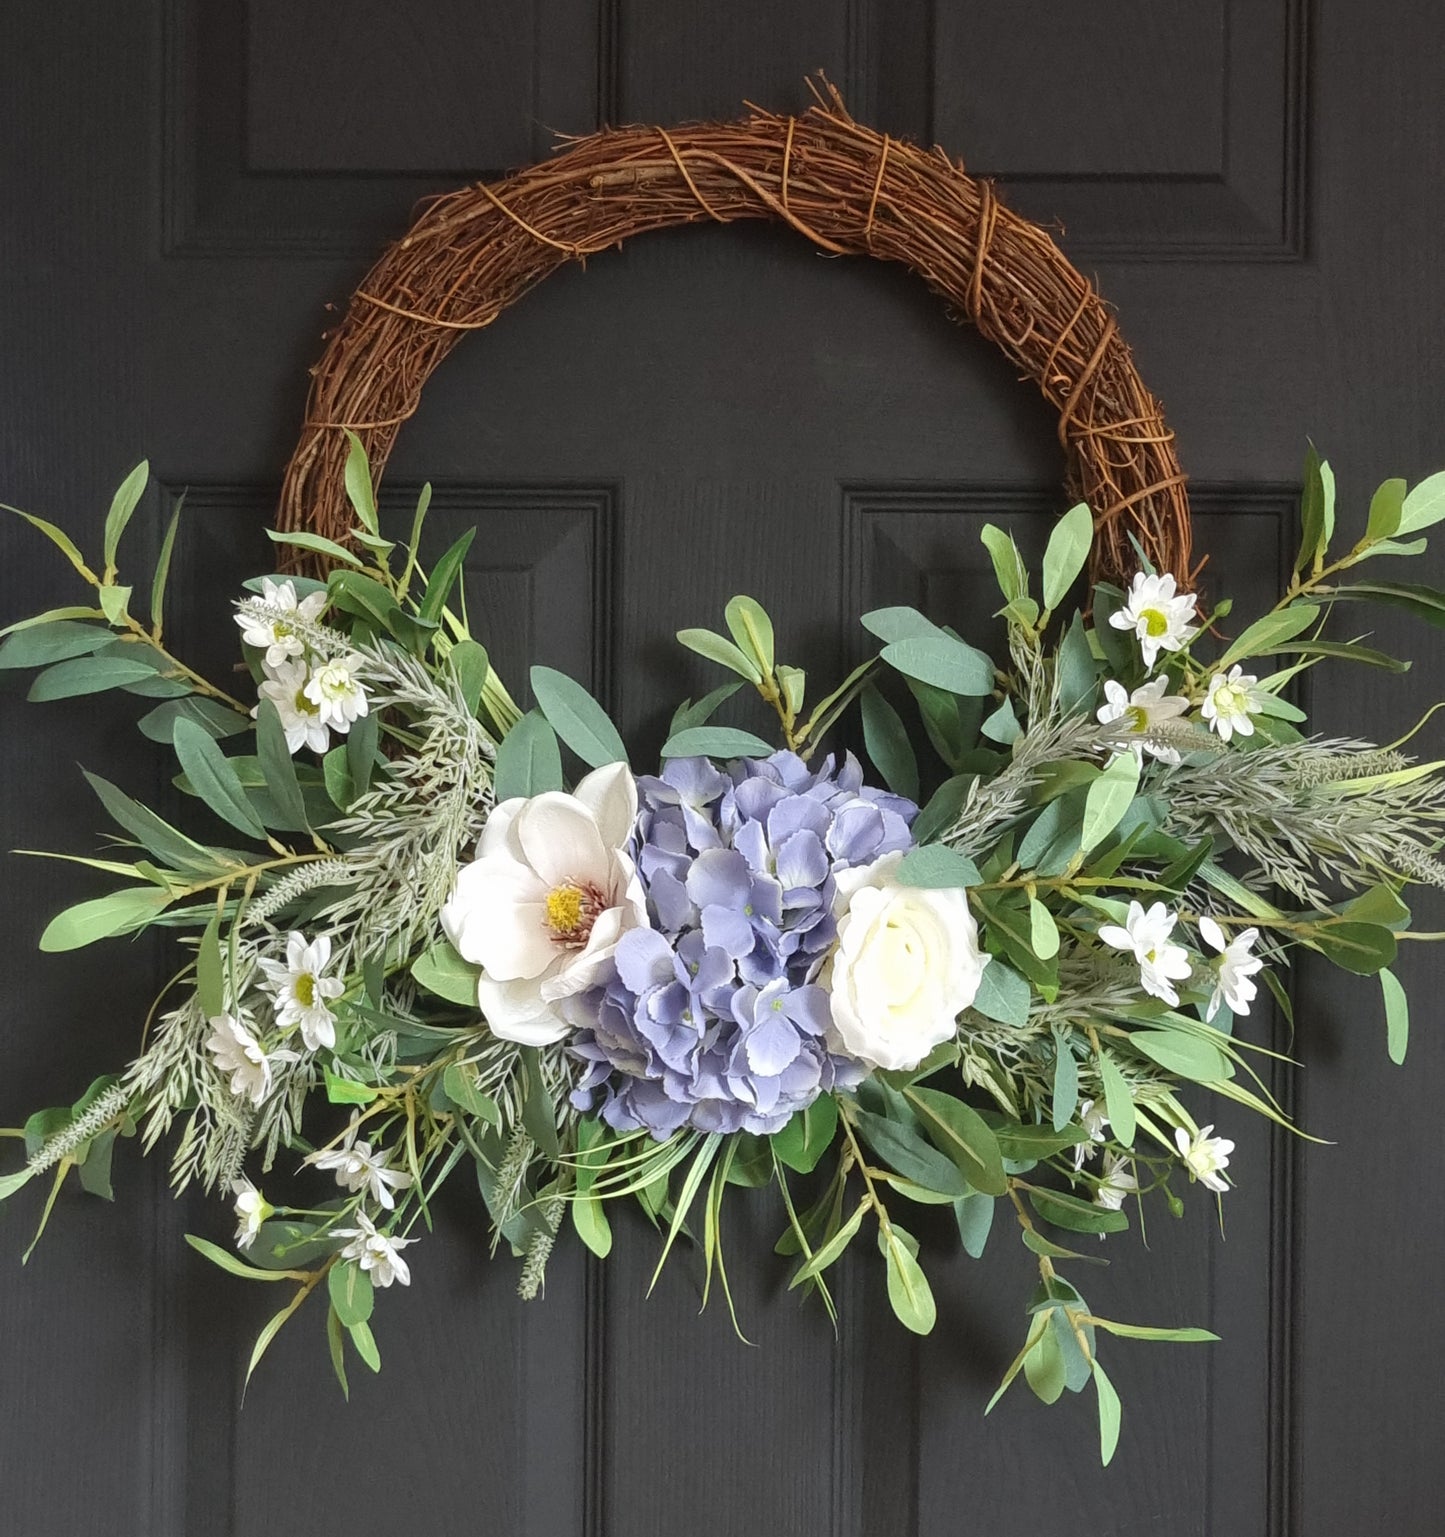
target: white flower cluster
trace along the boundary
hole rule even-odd
[[[304,746],[323,754],[329,746],[331,733],[346,736],[354,722],[368,713],[368,698],[358,676],[364,659],[354,653],[338,658],[318,657],[307,644],[304,629],[317,623],[328,601],[327,593],[318,590],[299,600],[292,580],[278,582],[265,578],[261,597],[241,600],[235,619],[245,644],[261,652],[265,677],[257,692],[274,703],[281,721],[289,750],[293,755]]]

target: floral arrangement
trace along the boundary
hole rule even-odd
[[[1416,554],[1445,512],[1445,474],[1380,487],[1358,540],[1338,554],[1330,467],[1310,455],[1294,579],[1273,609],[1236,629],[1146,562],[1127,587],[1082,584],[1094,532],[1086,506],[1066,513],[1049,539],[1038,588],[1008,533],[986,527],[1008,656],[999,662],[908,607],[862,615],[878,651],[812,705],[803,671],[779,661],[772,618],[750,597],[731,600],[724,633],[685,629],[677,639],[734,676],[675,713],[659,765],[635,764],[602,707],[563,673],[531,669],[532,710],[519,709],[471,631],[458,581],[471,533],[422,570],[425,491],[405,545],[381,531],[362,445],[354,438],[346,481],[357,523],[346,546],[307,532],[271,536],[332,570],[252,579],[234,614],[254,690],[235,698],[172,655],[162,622],[173,518],[141,620],[116,555],[148,476],[142,464],[116,493],[95,569],[62,530],[27,513],[93,590],[90,600],[9,626],[0,666],[38,669],[29,697],[44,701],[119,689],[147,701],[140,730],[174,750],[185,812],[165,817],[94,773],[85,777],[120,831],[105,857],[74,856],[120,886],[55,916],[40,942],[52,953],[159,926],[182,952],[133,1063],[22,1127],[26,1160],[0,1192],[69,1177],[105,1197],[117,1138],[169,1144],[175,1189],[197,1182],[235,1202],[235,1248],[188,1240],[227,1272],[295,1287],[257,1339],[249,1369],[308,1296],[319,1295],[342,1388],[352,1352],[375,1370],[374,1291],[409,1284],[437,1188],[460,1166],[475,1174],[497,1244],[519,1258],[521,1295],[536,1297],[564,1219],[596,1256],[611,1249],[610,1202],[633,1199],[661,1234],[660,1266],[685,1235],[730,1309],[722,1204],[737,1189],[774,1187],[792,1286],[833,1311],[828,1272],[857,1239],[876,1240],[894,1313],[919,1334],[936,1322],[923,1254],[899,1216],[915,1205],[951,1206],[966,1252],[980,1255],[1001,1202],[1038,1266],[1025,1337],[998,1393],[1020,1373],[1045,1402],[1094,1384],[1106,1462],[1119,1436],[1120,1403],[1099,1356],[1100,1336],[1202,1342],[1212,1334],[1098,1317],[1068,1278],[1068,1236],[1117,1232],[1153,1201],[1179,1217],[1191,1186],[1222,1202],[1236,1173],[1226,1124],[1242,1110],[1284,1120],[1259,1076],[1261,986],[1290,1014],[1282,976],[1301,950],[1380,981],[1390,1055],[1404,1058],[1409,1014],[1390,964],[1409,931],[1406,884],[1444,885],[1445,767],[1362,741],[1309,738],[1289,685],[1322,661],[1404,668],[1356,639],[1325,638],[1337,606],[1375,600],[1445,623],[1445,594],[1358,575],[1365,561]],[[854,708],[871,771],[830,739]],[[262,1188],[285,1174],[305,1195],[274,1206]],[[1205,1093],[1219,1104],[1202,1126],[1190,1104]]]

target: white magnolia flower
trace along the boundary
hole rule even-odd
[[[1176,594],[1174,577],[1168,574],[1161,576],[1139,572],[1133,579],[1126,606],[1110,615],[1110,624],[1117,629],[1133,631],[1139,642],[1146,668],[1152,670],[1160,650],[1174,652],[1183,648],[1198,632],[1198,627],[1188,624],[1197,611],[1194,594]]]
[[[264,650],[266,666],[278,668],[289,659],[304,656],[305,644],[290,621],[275,614],[277,610],[293,613],[299,620],[315,623],[328,602],[327,592],[318,591],[299,601],[292,581],[288,579],[277,583],[266,577],[261,598],[249,598],[243,601],[234,617],[243,632],[243,640],[247,645]]]
[[[277,1025],[284,1029],[299,1026],[304,1043],[310,1051],[335,1045],[335,1017],[328,1005],[345,991],[342,979],[322,975],[330,961],[331,940],[324,934],[308,943],[303,933],[292,932],[288,936],[286,963],[263,957],[258,962],[272,987],[275,1004]]]
[[[619,939],[630,928],[648,926],[645,897],[632,860],[624,851],[637,817],[637,788],[627,765],[618,762],[592,771],[580,781],[573,794],[554,792],[504,801],[493,810],[482,833],[476,860],[460,869],[455,888],[441,915],[442,928],[463,958],[485,969],[479,984],[479,1005],[493,1033],[505,1039],[538,1046],[561,1040],[571,1028],[553,1006],[591,987],[609,967]]]
[[[1261,712],[1263,705],[1261,693],[1255,688],[1257,677],[1243,674],[1241,666],[1236,663],[1227,674],[1216,673],[1211,677],[1201,709],[1201,715],[1225,742],[1234,735],[1251,736],[1255,729],[1251,716]]]
[[[396,1203],[392,1191],[408,1188],[414,1177],[408,1172],[388,1168],[388,1152],[374,1153],[368,1140],[355,1141],[359,1123],[353,1119],[341,1144],[334,1150],[312,1154],[303,1161],[320,1169],[334,1171],[337,1183],[348,1191],[355,1192],[366,1189],[376,1203],[386,1210],[393,1210]]]
[[[293,755],[304,746],[317,753],[324,753],[329,746],[330,735],[319,706],[304,692],[311,676],[305,661],[291,660],[268,670],[268,675],[257,690],[261,698],[270,699],[275,705],[283,728],[288,749]],[[252,710],[253,718],[258,712],[257,708]]]
[[[1235,1148],[1234,1141],[1210,1136],[1214,1126],[1207,1125],[1191,1136],[1184,1128],[1175,1128],[1175,1140],[1182,1160],[1190,1172],[1192,1178],[1196,1178],[1209,1189],[1222,1193],[1230,1187],[1222,1172],[1229,1165],[1229,1156]]]
[[[1212,1020],[1222,1003],[1226,1003],[1235,1015],[1248,1015],[1250,1004],[1258,994],[1257,984],[1251,978],[1264,967],[1264,958],[1252,955],[1252,948],[1259,937],[1259,930],[1253,927],[1240,931],[1231,942],[1227,940],[1219,925],[1212,917],[1205,915],[1199,919],[1199,930],[1206,942],[1219,953],[1214,965],[1216,972],[1216,984],[1205,1017]]]
[[[1088,1140],[1073,1147],[1073,1162],[1076,1171],[1081,1169],[1085,1161],[1093,1158],[1098,1150],[1097,1145],[1105,1141],[1109,1121],[1103,1106],[1090,1099],[1082,1101],[1079,1111],[1079,1118],[1088,1135]]]
[[[228,1012],[209,1018],[212,1033],[205,1043],[221,1073],[229,1075],[232,1094],[249,1098],[253,1104],[259,1105],[270,1091],[272,1083],[272,1063],[295,1060],[295,1053],[280,1051],[267,1055],[249,1029]]]
[[[253,1244],[261,1226],[273,1213],[274,1209],[248,1178],[242,1177],[231,1182],[231,1190],[235,1196],[234,1211],[238,1224],[234,1241],[239,1249],[246,1250]]]
[[[353,1241],[340,1251],[341,1259],[355,1262],[361,1270],[368,1272],[374,1285],[387,1288],[395,1281],[404,1286],[411,1284],[409,1267],[399,1251],[418,1240],[392,1237],[378,1232],[366,1213],[358,1211],[356,1215],[357,1227],[333,1230],[336,1237],[350,1237]]]
[[[834,911],[838,923],[837,942],[823,980],[830,993],[832,1023],[828,1032],[829,1048],[877,1069],[908,1069],[917,1065],[933,1047],[954,1037],[958,1014],[973,1002],[988,956],[980,952],[977,929],[964,890],[905,887],[893,878],[904,854],[895,851],[864,867],[837,872]]]
[[[1129,1165],[1129,1160],[1124,1156],[1106,1152],[1103,1161],[1101,1179],[1094,1196],[1094,1203],[1104,1209],[1114,1211],[1120,1210],[1126,1197],[1138,1191],[1137,1179]]]
[[[1168,941],[1177,921],[1177,915],[1170,913],[1162,902],[1155,903],[1146,911],[1136,899],[1130,903],[1124,926],[1103,925],[1098,935],[1106,944],[1132,953],[1139,965],[1142,985],[1147,992],[1173,1006],[1178,1006],[1179,997],[1171,983],[1189,977],[1191,970],[1186,949]]]
[[[1130,693],[1120,683],[1111,679],[1104,682],[1105,702],[1097,712],[1098,722],[1105,724],[1124,721],[1132,733],[1143,735],[1161,723],[1183,717],[1190,706],[1186,698],[1166,694],[1168,679],[1162,675]],[[1179,764],[1181,754],[1173,747],[1145,742],[1130,743],[1130,749],[1137,758],[1145,752],[1167,764]]]
[[[306,698],[316,705],[322,724],[343,735],[347,734],[355,720],[368,714],[367,696],[358,676],[366,661],[358,654],[352,653],[342,658],[325,661],[315,668],[303,689]]]

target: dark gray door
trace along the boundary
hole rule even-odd
[[[1441,13],[1403,0],[889,0],[550,0],[536,4],[292,0],[18,1],[0,18],[0,495],[96,537],[111,487],[145,453],[159,480],[141,525],[155,542],[167,499],[191,487],[173,620],[214,668],[230,665],[227,595],[268,557],[262,535],[330,313],[423,194],[545,154],[551,131],[801,104],[803,75],[824,65],[861,118],[947,146],[1027,213],[1062,222],[1065,247],[1108,295],[1179,435],[1213,587],[1262,598],[1278,577],[1307,432],[1336,463],[1348,507],[1386,475],[1418,476],[1442,463]],[[1441,966],[1413,947],[1400,966],[1420,1002],[1409,1070],[1388,1066],[1373,986],[1301,981],[1298,1076],[1280,1080],[1308,1127],[1338,1145],[1303,1148],[1219,1109],[1240,1148],[1224,1243],[1205,1203],[1122,1244],[1089,1296],[1113,1316],[1207,1324],[1225,1337],[1214,1348],[1115,1347],[1109,1365],[1127,1407],[1121,1454],[1101,1473],[1088,1401],[1045,1410],[1017,1392],[986,1422],[980,1410],[1017,1341],[1031,1261],[1004,1233],[976,1265],[939,1224],[926,1229],[942,1322],[921,1344],[893,1324],[865,1253],[844,1279],[841,1335],[782,1291],[773,1210],[740,1204],[730,1252],[749,1349],[680,1262],[644,1301],[656,1240],[627,1223],[605,1270],[563,1253],[541,1303],[521,1305],[507,1264],[488,1264],[481,1204],[459,1188],[375,1321],[386,1367],[340,1402],[317,1318],[288,1327],[239,1405],[249,1341],[275,1302],[209,1269],[179,1242],[185,1229],[225,1237],[225,1209],[164,1200],[164,1170],[119,1157],[115,1207],[66,1194],[29,1268],[18,1267],[36,1201],[0,1210],[0,1528],[41,1537],[436,1533],[936,1537],[955,1532],[1426,1537],[1440,1522],[1437,1096],[1445,1066],[1429,1003]],[[846,651],[859,607],[908,601],[978,631],[981,522],[1004,517],[1037,542],[1062,504],[1053,424],[1042,404],[907,276],[869,263],[825,260],[780,229],[739,228],[663,234],[554,278],[448,360],[401,440],[388,483],[435,481],[446,520],[481,524],[467,578],[505,672],[542,660],[590,680],[639,743],[657,744],[670,703],[705,677],[668,639],[745,588],[775,611],[794,655],[820,676]],[[45,917],[88,890],[81,871],[10,858],[1,879],[0,1119],[14,1125],[130,1055],[167,960],[160,947],[112,943],[61,961],[35,954]],[[139,795],[160,791],[161,762],[135,733],[122,699],[31,707],[0,681],[0,846],[94,850],[102,824],[74,765],[101,763]],[[1435,691],[1439,647],[1387,624],[1383,638],[1423,659],[1410,677],[1373,687],[1346,674],[1313,700],[1323,729],[1389,738]],[[21,525],[0,528],[0,621],[71,599],[64,568]]]

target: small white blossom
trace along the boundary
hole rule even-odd
[[[292,581],[288,579],[277,583],[265,577],[262,597],[243,600],[234,619],[242,629],[245,644],[263,650],[266,666],[278,668],[289,659],[303,657],[306,644],[288,619],[277,616],[276,610],[291,613],[304,622],[315,623],[329,600],[325,591],[318,591],[299,601]]]
[[[365,663],[360,655],[352,653],[342,658],[323,662],[313,672],[304,686],[304,694],[319,710],[321,723],[341,734],[347,734],[355,720],[368,714],[368,699],[358,676]]]
[[[1261,693],[1256,689],[1257,677],[1243,674],[1241,665],[1235,664],[1227,675],[1217,672],[1211,677],[1201,709],[1201,715],[1225,742],[1229,741],[1233,735],[1251,736],[1255,729],[1251,716],[1261,712],[1263,705]]]
[[[1222,1193],[1231,1188],[1221,1172],[1229,1165],[1229,1156],[1236,1146],[1232,1140],[1212,1137],[1213,1125],[1207,1125],[1191,1136],[1184,1128],[1175,1128],[1175,1139],[1181,1158],[1191,1175],[1213,1191]]]
[[[1188,977],[1191,971],[1187,951],[1180,945],[1168,943],[1178,915],[1170,913],[1162,902],[1155,903],[1146,911],[1138,901],[1130,901],[1125,925],[1103,925],[1098,935],[1106,944],[1132,953],[1139,965],[1142,985],[1147,992],[1172,1006],[1178,1006],[1179,996],[1171,983]]]
[[[1252,955],[1252,948],[1260,936],[1258,929],[1252,927],[1241,931],[1231,942],[1227,940],[1219,925],[1212,917],[1205,915],[1199,919],[1199,930],[1206,942],[1220,954],[1213,964],[1216,971],[1216,984],[1205,1017],[1211,1021],[1224,1002],[1235,1015],[1248,1015],[1250,1003],[1257,997],[1258,986],[1251,978],[1264,967],[1264,958]]]
[[[1161,723],[1183,717],[1190,706],[1186,698],[1166,694],[1168,679],[1162,675],[1130,693],[1120,683],[1111,679],[1104,682],[1105,702],[1097,712],[1097,720],[1104,725],[1124,720],[1132,732],[1142,736]],[[1130,749],[1137,758],[1146,753],[1168,764],[1177,765],[1181,760],[1177,748],[1145,742],[1130,743]]]
[[[278,1026],[283,1029],[299,1026],[305,1046],[311,1051],[335,1045],[335,1017],[327,1004],[345,991],[343,980],[323,975],[330,960],[331,942],[329,936],[321,935],[309,943],[303,934],[292,932],[288,935],[286,963],[261,957],[259,964],[272,987]]]
[[[322,719],[320,708],[304,692],[310,677],[309,669],[304,661],[292,660],[268,670],[268,676],[259,686],[258,693],[262,699],[270,699],[275,705],[283,728],[288,749],[293,755],[304,746],[317,753],[324,753],[329,746],[330,736],[328,728]],[[259,706],[251,712],[254,718],[258,712]]]
[[[1115,628],[1132,631],[1138,639],[1146,668],[1152,670],[1160,650],[1175,652],[1181,650],[1198,632],[1198,627],[1188,624],[1197,611],[1194,594],[1177,594],[1173,575],[1150,575],[1140,572],[1134,577],[1125,606],[1110,615],[1110,624]]]
[[[333,1230],[336,1237],[350,1237],[353,1241],[340,1251],[340,1258],[357,1263],[360,1269],[370,1274],[373,1284],[382,1288],[390,1287],[395,1281],[406,1287],[411,1282],[409,1267],[399,1250],[418,1240],[391,1237],[378,1232],[369,1217],[364,1212],[356,1212],[358,1227]]]
[[[1106,1141],[1106,1133],[1110,1123],[1102,1105],[1098,1104],[1092,1099],[1085,1099],[1079,1108],[1079,1118],[1088,1136],[1088,1140],[1075,1145],[1072,1151],[1075,1171],[1081,1169],[1085,1161],[1093,1158],[1098,1150],[1098,1145]]]
[[[334,1171],[337,1183],[349,1192],[368,1190],[373,1200],[387,1211],[395,1208],[394,1190],[405,1189],[413,1183],[413,1176],[407,1172],[387,1168],[388,1156],[386,1152],[374,1153],[368,1140],[355,1141],[359,1123],[353,1119],[341,1144],[334,1150],[312,1154],[304,1161],[320,1169]]]
[[[239,1249],[246,1250],[253,1244],[261,1226],[273,1213],[274,1209],[248,1178],[242,1177],[231,1182],[232,1192],[235,1196],[234,1211],[238,1224],[234,1241]]]
[[[1114,1211],[1120,1210],[1126,1197],[1138,1191],[1137,1179],[1129,1166],[1129,1160],[1122,1155],[1106,1152],[1104,1156],[1101,1179],[1094,1196],[1094,1203],[1104,1209]]]
[[[253,1104],[259,1105],[270,1091],[272,1083],[272,1063],[296,1059],[293,1053],[280,1051],[267,1055],[249,1029],[228,1012],[209,1018],[212,1033],[205,1043],[221,1073],[230,1075],[230,1086],[233,1093],[250,1099]]]

